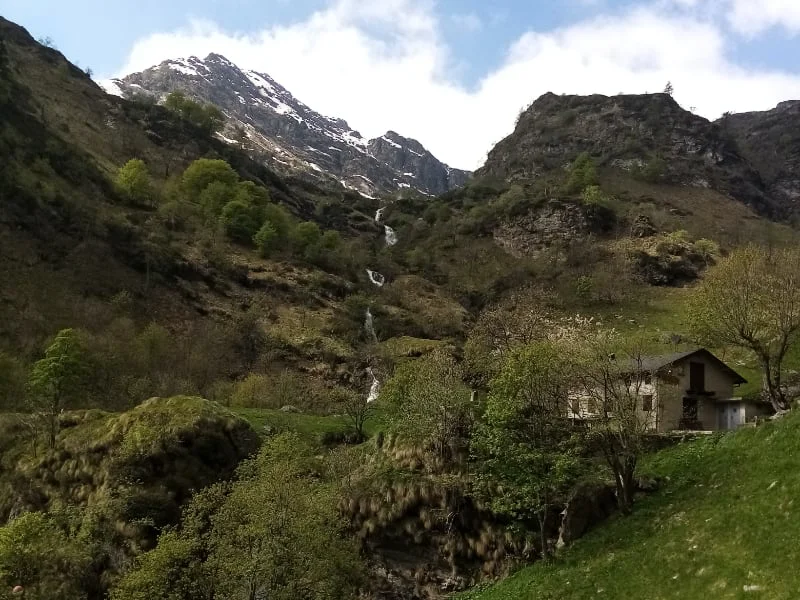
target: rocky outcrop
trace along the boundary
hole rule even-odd
[[[780,216],[783,211],[782,203],[769,194],[758,172],[752,168],[720,126],[683,109],[667,94],[603,96],[560,96],[550,93],[539,98],[521,115],[514,132],[495,147],[489,154],[486,165],[475,174],[511,181],[534,179],[550,171],[565,169],[579,154],[586,152],[600,165],[628,171],[631,175],[652,181],[711,188],[735,198],[767,216]]]
[[[418,142],[391,131],[376,139],[366,140],[343,120],[322,115],[304,104],[267,74],[243,70],[221,55],[209,54],[204,60],[196,57],[166,61],[147,70],[102,83],[108,92],[129,98],[143,96],[158,99],[173,91],[181,91],[191,98],[218,106],[225,113],[227,121],[221,136],[226,142],[242,147],[279,172],[302,173],[311,178],[352,189],[368,196],[393,194],[409,188],[433,196],[464,185],[470,172],[452,169],[437,159]]]
[[[557,543],[557,547],[562,547],[581,537],[593,527],[604,521],[610,516],[617,511],[617,505],[614,486],[604,484],[585,484],[573,492],[566,504],[562,513],[562,519]]]
[[[723,131],[733,139],[742,155],[758,170],[767,188],[768,194],[782,205],[787,211],[796,212],[800,206],[800,100],[781,102],[777,107],[769,111],[734,114],[728,114],[716,122]]]
[[[568,245],[585,239],[591,235],[603,235],[609,233],[615,226],[616,218],[611,211],[598,205],[587,205],[557,200],[551,200],[544,205],[533,210],[520,218],[500,224],[493,232],[495,242],[511,254],[518,257],[535,255],[544,249],[556,245]]]

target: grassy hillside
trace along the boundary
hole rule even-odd
[[[796,477],[800,462],[800,415],[794,415],[779,422],[687,443],[654,455],[643,469],[665,479],[663,490],[639,501],[632,516],[611,521],[566,549],[555,563],[537,565],[524,569],[498,585],[459,596],[465,600],[570,600],[602,598],[668,599],[709,598],[719,599],[758,598],[777,600],[798,598],[800,575],[792,566],[800,557],[797,541],[800,532],[795,503],[800,491],[800,480]]]

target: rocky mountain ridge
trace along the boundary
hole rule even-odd
[[[684,109],[668,94],[563,96],[548,93],[536,100],[521,114],[514,132],[500,143],[489,153],[486,164],[475,174],[511,181],[534,179],[550,171],[563,169],[582,153],[588,153],[600,166],[619,169],[652,182],[711,189],[741,201],[762,215],[773,218],[785,217],[795,209],[791,194],[800,195],[800,187],[784,194],[776,193],[776,189],[793,177],[781,171],[776,173],[773,187],[765,183],[767,171],[774,166],[767,147],[760,148],[755,144],[738,143],[737,137],[758,136],[762,126],[762,116],[739,115],[729,118],[730,128],[719,122],[711,122]],[[795,103],[784,103],[783,107],[762,115],[763,119],[782,120],[783,125],[767,126],[773,136],[781,136]]]
[[[180,91],[194,99],[215,104],[226,114],[227,122],[220,135],[227,142],[241,147],[279,172],[304,172],[314,178],[346,187],[369,197],[394,194],[410,188],[428,195],[437,195],[463,185],[470,176],[469,172],[451,168],[437,159],[418,142],[391,131],[380,137],[368,140],[351,128],[345,120],[324,116],[304,104],[267,74],[243,70],[221,55],[211,53],[204,59],[196,58],[168,60],[144,71],[101,83],[107,92],[129,98],[143,96],[160,99],[172,91]]]

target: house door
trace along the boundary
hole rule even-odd
[[[694,392],[701,392],[705,391],[705,365],[702,363],[690,362],[690,390]]]
[[[682,412],[682,416],[680,424],[680,429],[699,429],[700,425],[698,421],[698,398],[688,397],[683,399]]]

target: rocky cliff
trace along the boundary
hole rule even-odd
[[[222,109],[228,119],[221,136],[225,141],[243,148],[277,170],[285,172],[303,172],[316,179],[343,186],[369,196],[393,194],[404,189],[413,189],[428,195],[437,195],[464,184],[469,176],[468,172],[450,168],[437,159],[418,142],[391,131],[379,138],[368,140],[341,119],[323,116],[300,101],[267,74],[243,70],[221,55],[210,54],[203,60],[196,57],[166,61],[145,71],[102,83],[108,92],[129,98],[139,96],[161,99],[169,92],[180,91],[197,100],[214,104]]]
[[[709,188],[739,200],[764,215],[777,216],[785,213],[785,205],[770,193],[760,174],[721,126],[683,109],[667,94],[603,96],[559,96],[548,92],[521,114],[515,131],[490,151],[486,164],[477,174],[511,181],[533,179],[549,171],[563,169],[580,154],[586,152],[602,167],[620,169],[654,182]]]
[[[732,137],[741,153],[760,173],[770,197],[785,206],[796,210],[800,204],[800,100],[781,102],[777,107],[769,111],[734,114],[727,114],[716,123]]]

